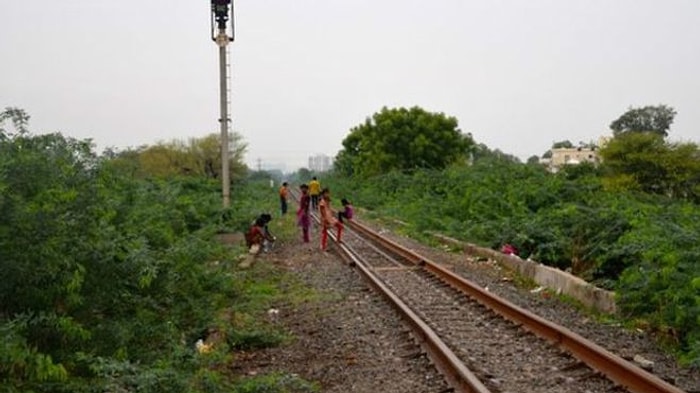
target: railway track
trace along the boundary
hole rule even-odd
[[[680,389],[643,370],[567,329],[545,320],[494,295],[436,263],[383,237],[355,219],[345,225],[350,228],[336,247],[343,259],[354,266],[366,279],[397,311],[411,329],[413,336],[455,392],[581,392],[585,393],[606,392],[636,392],[683,393]]]

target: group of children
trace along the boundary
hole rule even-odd
[[[330,192],[329,188],[323,188],[319,193],[317,198],[311,192],[313,184],[318,182],[315,177],[309,185],[303,184],[300,187],[301,192],[300,205],[297,214],[297,223],[302,229],[302,237],[305,244],[310,242],[309,234],[310,226],[310,208],[318,209],[321,219],[321,250],[325,251],[327,249],[328,231],[335,227],[337,231],[336,234],[337,242],[341,243],[342,234],[344,227],[344,219],[352,219],[354,213],[353,208],[349,201],[344,198],[341,201],[344,209],[338,212],[337,218],[333,215],[330,203],[331,203]],[[315,199],[319,199],[316,203]]]
[[[311,209],[318,210],[321,218],[321,250],[326,251],[329,230],[336,229],[337,242],[340,243],[344,227],[344,220],[353,219],[354,211],[352,204],[344,197],[341,201],[343,208],[334,216],[330,205],[331,201],[329,188],[321,188],[317,178],[313,177],[309,184],[300,185],[301,196],[297,213],[297,225],[301,227],[303,243],[310,243],[311,218],[310,213]],[[276,238],[269,231],[268,225],[272,218],[270,214],[263,214],[253,222],[245,237],[246,243],[251,253],[258,253],[261,249],[267,252]],[[286,181],[282,186],[285,190],[280,190],[280,196],[282,215],[287,212],[287,185]]]

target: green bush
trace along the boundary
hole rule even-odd
[[[232,250],[214,241],[214,233],[251,221],[263,205],[270,206],[277,201],[275,193],[268,203],[261,203],[272,191],[260,183],[237,183],[233,189],[233,207],[222,211],[218,182],[203,179],[137,179],[123,161],[117,165],[108,157],[97,157],[88,142],[78,141],[55,134],[33,136],[24,131],[12,134],[0,130],[0,279],[0,332],[5,340],[0,349],[0,378],[8,391],[62,392],[94,392],[111,391],[172,392],[225,391],[226,381],[198,359],[193,343],[207,334],[225,308],[233,306],[246,288],[236,285],[232,270]],[[250,342],[271,342],[272,333],[251,338]]]

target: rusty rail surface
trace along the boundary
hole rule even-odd
[[[399,314],[409,326],[419,344],[426,352],[435,366],[445,378],[448,384],[457,392],[480,393],[491,393],[482,383],[449,348],[429,326],[387,287],[357,255],[344,244],[338,244],[344,258],[353,263],[365,278],[389,303]]]
[[[382,236],[356,220],[348,220],[349,227],[367,237],[377,242],[390,251],[399,255],[436,276],[444,282],[459,290],[505,318],[521,325],[526,329],[558,346],[593,369],[601,373],[614,382],[635,393],[685,393],[683,390],[638,367],[568,329],[548,321],[485,290],[479,286],[420,255]]]

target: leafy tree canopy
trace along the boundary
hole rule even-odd
[[[540,160],[540,158],[536,155],[532,155],[527,159],[526,163],[532,165],[539,164]]]
[[[552,149],[565,148],[572,148],[575,146],[568,140],[563,140],[565,141],[561,141],[553,143],[552,148]]]
[[[648,106],[640,108],[630,108],[621,116],[609,125],[615,136],[629,132],[651,132],[666,137],[669,129],[677,112],[671,107],[664,105]]]
[[[311,179],[313,175],[311,171],[307,168],[301,168],[297,171],[298,177],[302,182],[308,182],[310,178]]]
[[[363,123],[351,129],[349,134],[342,142],[343,148],[337,155],[335,166],[341,173],[368,176],[376,175],[391,170],[412,170],[418,168],[427,168],[440,169],[460,160],[466,160],[470,151],[474,146],[474,142],[470,135],[463,134],[458,127],[457,119],[440,113],[430,113],[417,106],[410,108],[384,108]]]
[[[690,143],[666,143],[661,135],[654,133],[625,133],[613,139],[600,150],[606,176],[605,181],[606,186],[610,189],[642,191],[648,193],[664,195],[679,199],[686,199],[697,203],[700,202],[700,151],[697,145]]]
[[[478,144],[470,150],[470,155],[473,162],[486,161],[502,161],[516,163],[520,163],[520,159],[516,156],[504,152],[499,149],[493,149],[488,148],[485,144]]]
[[[152,146],[144,146],[135,151],[129,150],[118,153],[110,152],[115,165],[126,166],[132,166],[135,172],[142,176],[167,177],[181,175],[214,179],[218,178],[221,170],[221,139],[219,134],[213,133],[201,138],[191,138],[186,141],[176,140],[168,142],[162,142]],[[247,169],[243,161],[244,156],[247,146],[242,140],[242,136],[237,133],[233,133],[228,137],[233,147],[229,152],[231,177],[234,179],[241,178],[245,175]]]
[[[28,132],[27,127],[28,122],[30,117],[25,111],[19,108],[10,107],[6,107],[4,111],[0,112],[0,139],[4,138],[8,136],[14,135],[8,131],[4,128],[4,124],[6,120],[10,120],[15,128],[17,134],[23,134]]]

